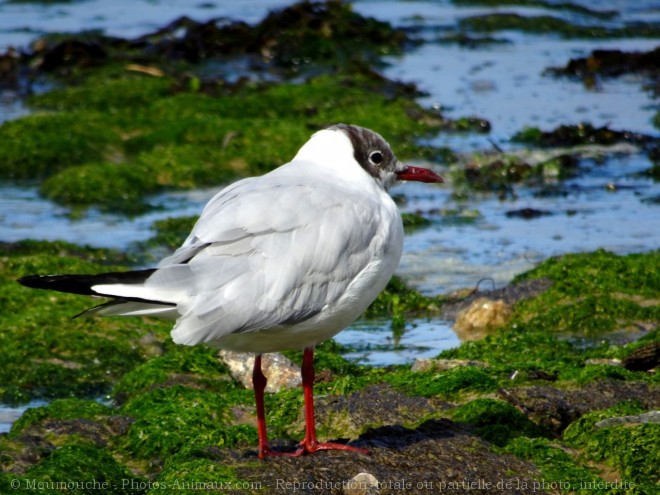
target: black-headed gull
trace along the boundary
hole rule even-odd
[[[366,451],[349,445],[317,442],[313,400],[313,355],[315,345],[333,336],[359,317],[387,284],[398,265],[402,251],[403,230],[400,212],[386,191],[398,181],[443,182],[442,177],[427,169],[405,165],[398,161],[387,142],[377,133],[357,126],[341,124],[316,132],[291,161],[263,176],[241,180],[223,189],[210,200],[184,244],[154,269],[93,275],[41,275],[23,277],[18,282],[29,287],[113,298],[87,311],[83,315],[147,315],[177,319],[171,334],[175,343],[186,345],[206,344],[231,350],[256,353],[253,380],[257,410],[260,458],[272,455],[293,455],[332,449]],[[274,452],[268,446],[263,398],[266,379],[261,370],[261,353],[303,348],[302,376],[305,404],[306,434],[295,453]]]

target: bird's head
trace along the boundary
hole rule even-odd
[[[324,155],[336,165],[336,156],[343,152],[352,156],[355,162],[386,190],[399,181],[413,181],[433,183],[440,183],[444,182],[441,176],[428,169],[404,164],[397,159],[390,146],[381,135],[368,129],[354,125],[336,124],[314,135],[310,143],[315,140],[324,148],[320,154]],[[337,136],[338,132],[341,137]]]

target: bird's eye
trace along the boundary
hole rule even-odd
[[[370,162],[376,165],[379,165],[383,160],[383,156],[382,152],[376,150],[370,153],[369,158]]]

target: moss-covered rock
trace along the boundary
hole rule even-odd
[[[657,329],[638,342],[622,345],[607,344],[585,348],[558,337],[568,329],[584,326],[582,314],[565,309],[562,299],[577,304],[589,297],[617,294],[652,312],[657,291],[656,253],[619,256],[600,251],[549,259],[520,280],[550,279],[543,291],[514,303],[514,320],[496,334],[442,353],[442,357],[480,360],[485,366],[413,373],[407,365],[385,368],[362,367],[341,358],[342,347],[332,341],[318,346],[316,354],[318,431],[323,440],[349,435],[357,445],[371,449],[373,456],[351,458],[351,464],[376,475],[379,480],[394,480],[395,474],[383,466],[404,465],[412,458],[422,480],[433,470],[438,483],[460,482],[448,473],[437,480],[437,459],[452,467],[451,453],[460,457],[487,480],[526,480],[521,494],[549,490],[583,493],[606,482],[603,471],[614,469],[635,485],[629,493],[647,493],[656,459],[648,453],[657,425],[614,425],[598,429],[594,424],[600,418],[635,413],[657,407],[657,375],[588,360],[621,358],[657,339]],[[191,489],[191,483],[222,483],[256,493],[282,474],[313,472],[318,480],[345,475],[346,453],[321,453],[291,462],[273,459],[261,464],[254,460],[257,439],[252,392],[235,383],[210,348],[176,346],[168,340],[169,325],[129,319],[94,319],[81,328],[67,326],[71,309],[86,308],[88,301],[72,296],[63,302],[53,294],[34,292],[29,304],[12,278],[33,271],[96,271],[122,260],[109,251],[86,249],[60,243],[24,243],[4,246],[3,253],[6,299],[22,320],[12,325],[23,332],[18,342],[7,338],[2,360],[9,365],[2,382],[6,390],[21,390],[14,398],[75,394],[79,398],[62,400],[28,411],[15,425],[10,435],[0,436],[0,462],[4,468],[38,480],[53,480],[80,455],[105,463],[102,467],[79,461],[81,476],[129,480],[119,488],[141,493]],[[265,397],[269,432],[274,447],[293,448],[304,432],[302,390],[287,390]],[[424,299],[395,280],[391,295],[399,294],[399,302],[381,300],[377,314],[426,309],[444,299]],[[99,393],[88,385],[99,381],[92,355],[106,368],[116,361],[114,372],[103,377],[102,390],[113,388],[114,404],[106,405],[80,398]],[[564,325],[544,326],[541,315],[553,318],[554,307],[564,308]],[[69,371],[70,375],[50,377],[39,359]],[[638,312],[614,305],[621,322],[639,317]],[[13,355],[31,357],[29,368]],[[43,343],[44,335],[57,340],[56,346]],[[35,320],[41,321],[42,334],[32,326]],[[2,475],[0,488],[12,480]],[[301,353],[288,353],[296,362]]]
[[[656,138],[638,133],[627,131],[612,130],[608,126],[596,127],[589,123],[584,122],[576,125],[562,125],[551,131],[543,131],[534,127],[525,128],[510,138],[514,141],[542,147],[559,146],[566,147],[582,145],[611,145],[623,142],[644,145],[656,143]]]
[[[4,122],[0,127],[0,154],[3,158],[0,168],[0,177],[15,179],[35,179],[52,175],[65,168],[91,161],[97,161],[115,154],[122,144],[117,131],[107,124],[103,116],[94,112],[70,112],[68,113],[38,113],[15,120]]]
[[[547,435],[543,430],[512,405],[506,402],[487,398],[479,398],[461,405],[452,411],[452,417],[455,421],[471,425],[479,436],[497,446],[505,446],[514,439],[520,437],[537,437]]]
[[[621,478],[636,486],[638,490],[652,493],[660,479],[657,469],[660,458],[657,445],[660,434],[660,424],[651,423],[598,427],[595,423],[606,418],[636,414],[646,410],[637,402],[622,402],[614,407],[586,414],[569,426],[564,433],[563,438],[569,445],[581,449],[590,461],[606,463],[620,474]]]
[[[656,23],[638,23],[617,27],[612,27],[600,25],[581,25],[572,23],[559,17],[547,15],[525,16],[516,13],[504,12],[498,12],[471,16],[461,19],[459,25],[461,29],[479,32],[490,32],[506,30],[515,30],[534,33],[555,33],[565,38],[620,38],[643,37],[654,38],[658,36],[660,29]]]
[[[116,262],[118,257],[107,250],[89,249],[68,245],[64,243],[27,242],[16,245],[5,245],[0,260],[0,301],[4,309],[0,317],[0,325],[4,330],[0,335],[3,365],[0,370],[0,399],[4,402],[22,402],[31,398],[81,396],[97,396],[109,393],[113,382],[148,356],[147,344],[141,340],[144,334],[153,332],[164,338],[169,332],[167,324],[138,320],[106,319],[102,320],[70,319],[74,315],[83,311],[91,305],[88,298],[66,294],[29,290],[15,283],[20,276],[37,273],[91,273],[114,270],[118,266],[101,262]]]
[[[536,268],[517,277],[514,281],[546,277],[554,282],[550,288],[535,299],[521,302],[516,309],[518,316],[517,323],[549,333],[570,332],[574,335],[592,336],[646,322],[651,323],[660,321],[660,307],[656,299],[660,289],[660,252],[656,251],[647,253],[619,256],[606,251],[600,250],[593,253],[573,254],[547,260]]]
[[[382,55],[399,50],[410,41],[405,33],[383,22],[358,15],[344,2],[302,2],[272,13],[254,27],[239,23],[200,23],[184,18],[157,32],[131,41],[89,33],[74,39],[45,40],[38,53],[25,55],[32,67],[59,76],[55,89],[30,97],[29,104],[40,113],[0,125],[0,152],[5,158],[0,166],[0,177],[46,179],[39,189],[43,195],[61,204],[84,207],[94,205],[128,213],[138,212],[149,206],[144,196],[166,188],[177,189],[223,184],[240,177],[264,173],[290,160],[313,131],[338,122],[348,122],[376,129],[388,138],[400,157],[410,156],[436,158],[446,151],[417,144],[416,140],[444,129],[488,131],[489,127],[482,119],[448,119],[422,107],[414,99],[420,92],[412,85],[388,80],[371,68]],[[208,58],[244,56],[250,52],[295,70],[296,81],[254,82],[246,78],[230,84],[220,74],[200,76],[193,62]],[[300,65],[314,68],[301,77]]]
[[[96,205],[134,212],[144,207],[144,195],[168,188],[191,188],[225,183],[237,177],[264,173],[290,160],[312,131],[334,123],[345,121],[377,129],[388,138],[400,156],[425,156],[437,152],[416,144],[415,139],[436,131],[444,125],[443,121],[408,98],[392,98],[383,93],[382,82],[368,76],[351,74],[313,77],[304,84],[249,85],[231,94],[213,93],[209,94],[177,88],[175,78],[147,76],[111,68],[96,77],[88,77],[78,86],[59,89],[32,98],[31,105],[55,112],[18,120],[0,127],[0,141],[9,147],[5,153],[11,158],[3,163],[4,175],[11,177],[49,177],[41,186],[42,194],[60,203],[72,205]],[[71,129],[68,141],[62,139],[62,128]]]
[[[73,398],[67,399],[58,399],[43,407],[30,408],[12,425],[11,434],[14,437],[29,427],[37,423],[42,422],[47,419],[65,420],[72,419],[95,419],[110,414],[111,408],[95,401]]]
[[[126,402],[121,408],[122,413],[135,418],[125,437],[122,448],[134,457],[152,459],[166,459],[186,448],[198,449],[205,446],[226,447],[233,447],[240,443],[244,446],[255,445],[257,438],[255,427],[246,425],[232,425],[231,402],[219,391],[211,391],[178,384],[157,388]]]
[[[137,483],[146,481],[138,478],[126,467],[117,462],[110,453],[104,450],[87,445],[66,445],[56,449],[40,462],[28,470],[20,477],[13,476],[12,480],[19,480],[20,486],[10,485],[14,492],[20,490],[52,494],[68,493],[81,495],[90,493],[96,490],[119,495],[134,495],[145,491],[136,491],[130,487],[130,479]]]
[[[555,2],[543,0],[452,0],[452,3],[459,6],[479,6],[496,7],[509,6],[532,7],[570,12],[602,19],[609,19],[617,16],[619,12],[612,10],[595,10],[576,3],[568,2]]]

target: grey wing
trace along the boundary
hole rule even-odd
[[[187,241],[173,256],[165,260],[154,277],[166,280],[169,274],[186,281],[185,297],[179,299],[178,310],[181,315],[172,333],[175,342],[189,345],[212,341],[230,333],[254,331],[303,321],[318,313],[327,305],[337,300],[360,272],[368,265],[374,254],[373,247],[379,240],[380,211],[365,197],[346,202],[343,190],[324,187],[323,193],[303,182],[291,184],[288,180],[280,188],[265,176],[233,187],[217,197],[208,205]]]

